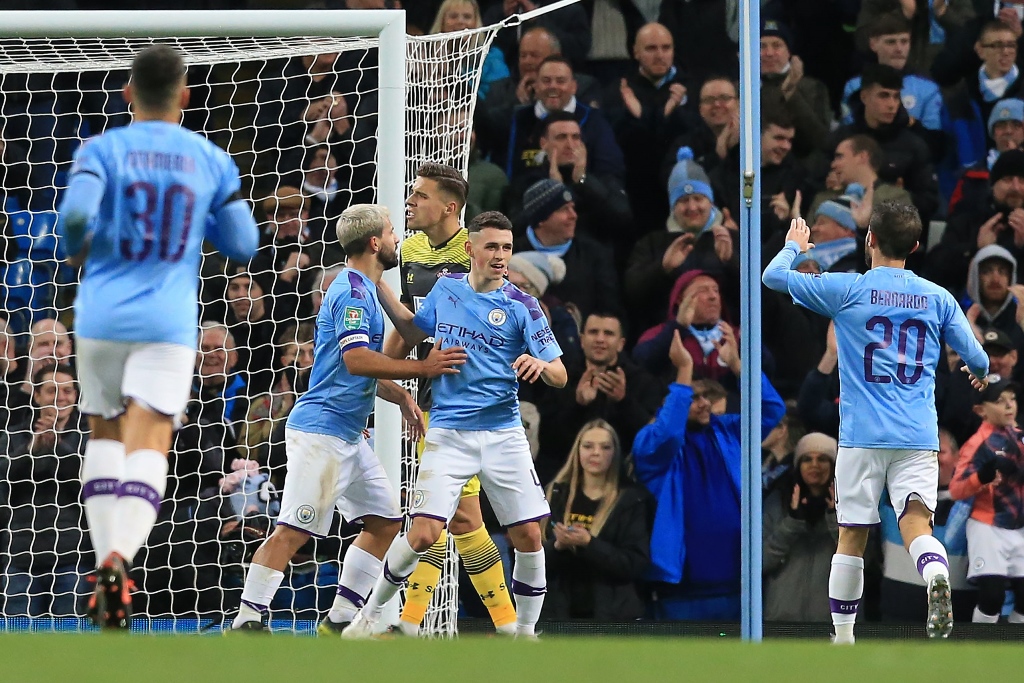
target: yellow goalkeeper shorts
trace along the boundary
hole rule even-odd
[[[463,498],[479,496],[481,488],[479,477],[475,476],[467,482],[463,488],[459,498]],[[424,439],[421,438],[416,446],[417,457],[421,459],[424,447]],[[424,410],[423,414],[425,430],[429,425],[429,412]]]

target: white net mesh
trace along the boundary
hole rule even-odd
[[[237,609],[245,566],[277,513],[285,469],[283,427],[312,360],[312,323],[323,291],[343,258],[332,231],[335,219],[348,204],[376,201],[377,120],[377,40],[289,37],[159,39],[181,49],[189,66],[190,105],[182,122],[232,153],[263,231],[261,252],[248,264],[229,263],[210,249],[202,263],[201,342],[192,401],[172,447],[168,488],[156,527],[135,563],[136,613],[148,617],[147,628],[189,630]],[[79,471],[88,428],[76,409],[77,392],[63,365],[74,365],[72,304],[78,273],[64,264],[54,232],[54,209],[64,188],[72,155],[83,139],[131,120],[120,93],[132,55],[152,39],[0,39],[0,130],[3,245],[0,297],[7,330],[0,336],[7,394],[0,411],[0,608],[7,627],[18,627],[27,616],[80,628],[92,559],[80,501]],[[406,183],[422,161],[439,161],[467,171],[475,91],[493,31],[487,30],[411,39],[408,44]],[[337,519],[330,538],[307,544],[293,562],[271,608],[275,623],[306,630],[333,600],[341,553],[359,529]],[[441,636],[455,633],[458,561],[451,547],[449,562],[422,629]],[[403,440],[403,506],[416,465],[413,444]]]

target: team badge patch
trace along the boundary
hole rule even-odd
[[[304,524],[308,524],[314,520],[316,514],[314,508],[309,505],[301,505],[296,512],[296,517],[298,521]]]
[[[344,310],[344,327],[348,330],[355,330],[361,328],[363,321],[363,310],[357,307],[346,307]]]
[[[503,310],[495,308],[491,310],[488,315],[488,321],[492,324],[496,326],[500,326],[505,322],[507,318],[506,314]]]
[[[421,490],[416,490],[413,497],[412,506],[413,509],[419,509],[423,507],[426,501],[426,494]]]

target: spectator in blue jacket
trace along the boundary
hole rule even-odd
[[[668,354],[677,371],[676,379],[654,421],[641,430],[634,441],[633,454],[637,476],[655,497],[658,504],[651,538],[651,567],[647,575],[655,590],[654,617],[663,620],[738,620],[740,616],[741,553],[740,530],[741,440],[740,415],[712,415],[710,400],[692,387],[693,360],[676,331]],[[766,377],[762,375],[762,434],[763,440],[785,415],[785,404]],[[718,353],[727,360],[740,356],[735,342],[723,344]]]

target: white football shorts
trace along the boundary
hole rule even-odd
[[[478,475],[488,499],[501,525],[510,526],[542,519],[551,513],[534,468],[530,448],[523,427],[516,427],[490,431],[471,431],[430,427],[427,432],[409,516],[423,516],[449,522],[455,512],[463,487],[474,475]]]
[[[880,523],[879,504],[883,490],[887,487],[897,518],[901,519],[908,501],[913,498],[919,499],[930,511],[934,511],[937,503],[938,471],[937,452],[924,450],[857,448],[839,447],[835,473],[837,518],[840,526],[870,526]]]
[[[374,516],[401,521],[402,516],[394,490],[377,456],[363,438],[357,443],[351,443],[334,436],[303,432],[286,427],[287,471],[278,523],[320,537],[328,535],[333,518],[333,509],[337,508],[343,518],[351,522],[367,516]]]
[[[79,338],[77,342],[77,366],[81,391],[81,412],[87,415],[96,415],[106,419],[112,419],[123,413],[128,399],[134,400],[161,414],[176,417],[183,413],[189,400],[198,350],[181,344],[167,343],[125,342]]]
[[[995,576],[1015,578],[1024,578],[1024,529],[1004,529],[970,518],[967,522],[966,529],[969,561],[967,575],[968,579],[985,576]]]

